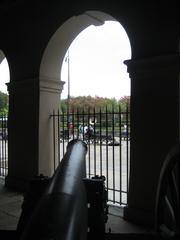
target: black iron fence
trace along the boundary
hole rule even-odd
[[[105,111],[93,109],[93,111],[77,110],[72,113],[62,112],[54,113],[50,116],[53,118],[53,126],[54,132],[53,136],[54,142],[59,142],[55,147],[54,143],[54,156],[57,154],[60,162],[65,153],[68,142],[73,139],[80,139],[86,142],[88,147],[88,152],[86,158],[86,167],[87,177],[100,176],[105,176],[106,180],[106,187],[108,191],[108,201],[114,204],[127,205],[127,197],[129,181],[130,144],[130,116],[128,108],[123,112],[119,107],[119,111],[110,111],[106,109]],[[57,136],[57,141],[54,140]]]
[[[7,175],[8,171],[8,131],[7,124],[8,120],[7,115],[0,115],[0,177],[5,177]]]

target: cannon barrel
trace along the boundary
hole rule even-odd
[[[31,239],[46,240],[54,239],[73,240],[86,240],[87,236],[88,221],[87,202],[86,190],[84,185],[83,180],[86,176],[85,158],[87,151],[87,147],[83,141],[79,140],[73,140],[67,145],[67,150],[63,158],[59,164],[55,172],[49,182],[44,193],[38,202],[22,234],[20,239],[25,240]]]

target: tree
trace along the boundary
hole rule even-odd
[[[0,113],[5,113],[5,115],[8,111],[8,106],[9,98],[7,94],[3,93],[0,91]]]
[[[130,96],[125,96],[121,98],[118,103],[120,104],[121,108],[122,111],[126,111],[127,107],[130,111]]]
[[[125,96],[118,100],[114,98],[106,98],[95,96],[96,97],[86,96],[80,96],[76,97],[71,97],[69,104],[69,112],[71,113],[77,110],[82,113],[82,112],[87,113],[88,111],[93,112],[95,108],[96,110],[98,109],[102,111],[106,111],[107,110],[109,112],[115,111],[113,112],[119,111],[119,109],[120,107],[122,111],[125,111],[128,105],[129,108],[130,104],[130,98],[129,96]],[[61,108],[61,111],[66,112],[67,112],[68,106],[68,100],[66,99],[62,100],[61,100],[60,104]]]

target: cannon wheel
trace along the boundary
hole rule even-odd
[[[175,239],[179,237],[180,217],[180,144],[178,144],[169,152],[164,162],[161,170],[160,175],[157,191],[156,199],[155,216],[155,226],[156,230],[162,237]]]

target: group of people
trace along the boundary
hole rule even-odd
[[[82,139],[88,139],[94,136],[94,129],[92,125],[92,124],[87,125],[83,124],[80,124],[78,128],[78,132],[79,132],[78,134],[81,140]],[[71,121],[68,125],[68,131],[70,136],[74,134],[74,125]]]
[[[81,138],[83,139],[83,138],[87,139],[92,137],[94,134],[94,129],[92,125],[87,125],[89,126],[85,125],[80,125],[79,128],[79,133]]]

